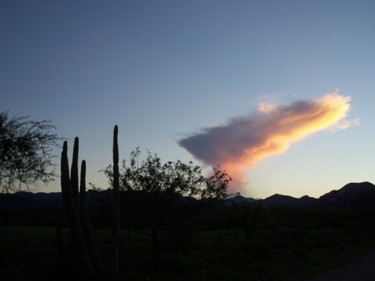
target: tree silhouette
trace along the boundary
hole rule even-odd
[[[32,120],[25,116],[21,117],[14,117],[10,118],[7,112],[0,112],[0,192],[13,192],[23,190],[21,189],[29,190],[31,184],[40,181],[46,183],[52,180],[55,175],[54,170],[55,165],[53,162],[54,155],[52,153],[54,147],[58,147],[58,142],[62,139],[52,132],[55,128],[49,120],[36,121]]]
[[[207,177],[203,176],[202,169],[191,162],[187,164],[178,161],[174,162],[170,161],[163,164],[157,154],[148,153],[145,160],[139,163],[139,159],[141,152],[139,148],[131,153],[129,165],[124,159],[120,176],[120,186],[123,191],[129,191],[137,194],[137,198],[141,198],[141,208],[137,208],[138,213],[136,217],[141,217],[143,224],[138,228],[141,232],[152,239],[154,248],[155,262],[159,263],[161,248],[169,233],[195,214],[201,205],[199,200],[220,200],[226,198],[230,178],[226,173],[215,167],[212,174]],[[113,179],[113,166],[109,166],[103,171],[109,179]]]

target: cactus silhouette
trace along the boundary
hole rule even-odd
[[[71,170],[69,175],[68,150],[68,146],[67,141],[64,142],[61,157],[61,192],[65,211],[67,215],[69,222],[72,243],[73,253],[69,253],[66,248],[65,250],[62,232],[62,228],[58,228],[57,238],[59,247],[66,260],[77,277],[81,279],[90,279],[99,277],[103,272],[103,268],[101,259],[95,239],[89,213],[85,202],[86,188],[86,163],[84,159],[81,164],[81,172],[79,181],[78,163],[79,145],[79,140],[76,136],[74,143]],[[114,129],[113,152],[113,164],[114,168],[113,189],[113,217],[112,236],[113,262],[112,273],[117,278],[119,270],[119,242],[120,220],[119,180],[118,163],[119,156],[118,153],[118,128],[116,125]]]
[[[113,212],[112,235],[112,240],[113,262],[113,266],[112,271],[116,278],[119,272],[119,249],[120,215],[120,205],[119,182],[119,160],[118,137],[118,127],[116,126],[114,127],[113,142],[113,195],[114,193],[113,200]]]

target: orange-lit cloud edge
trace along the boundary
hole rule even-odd
[[[210,165],[220,165],[232,178],[231,191],[238,191],[244,184],[244,170],[255,165],[268,156],[284,153],[288,150],[291,144],[317,132],[329,129],[336,131],[347,128],[354,124],[358,124],[358,120],[350,121],[344,119],[350,110],[351,96],[343,96],[338,93],[333,92],[313,101],[297,101],[289,105],[277,105],[265,103],[259,104],[258,114],[244,118],[236,118],[224,126],[205,129],[202,133],[196,134],[179,141],[179,145],[185,148],[196,158]]]

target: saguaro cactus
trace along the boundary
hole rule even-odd
[[[118,137],[118,128],[116,125],[114,129],[113,140],[113,195],[114,193],[113,200],[113,212],[112,235],[112,240],[113,262],[113,272],[116,277],[119,272],[119,243],[120,221],[120,205],[119,182],[119,160]]]
[[[68,217],[69,221],[74,253],[72,260],[69,262],[75,264],[75,269],[80,270],[80,274],[87,276],[95,276],[97,272],[93,265],[94,258],[89,256],[89,249],[92,250],[93,246],[88,244],[95,243],[88,238],[93,236],[91,226],[86,219],[87,210],[85,205],[80,206],[79,201],[79,195],[84,197],[85,192],[83,189],[81,195],[78,192],[78,153],[79,139],[75,138],[73,153],[73,158],[71,170],[71,178],[69,174],[69,168],[67,152],[67,141],[64,142],[63,149],[61,156],[61,189],[65,211]],[[83,169],[82,173],[85,178],[85,163],[83,164]],[[86,180],[82,177],[81,182]]]
[[[85,200],[86,190],[86,183],[85,179],[86,175],[86,163],[83,159],[81,166],[81,179],[79,196],[80,216],[82,224],[83,232],[86,240],[87,248],[88,253],[93,266],[98,272],[102,271],[102,264],[101,259],[94,236],[90,218],[89,215]]]
[[[77,276],[87,279],[92,277],[96,277],[103,271],[100,255],[95,241],[91,223],[87,207],[85,202],[86,188],[86,163],[83,159],[81,166],[81,173],[79,182],[78,164],[79,140],[77,136],[74,142],[71,172],[69,176],[68,150],[67,141],[64,142],[61,157],[61,191],[63,199],[64,208],[69,220],[71,236],[73,247],[73,254],[69,254],[65,249],[62,239],[62,230],[60,229],[58,233],[58,243],[63,253]],[[113,164],[114,168],[113,191],[113,217],[112,238],[113,260],[113,266],[112,271],[116,277],[119,271],[119,241],[120,219],[119,179],[118,154],[118,144],[117,137],[119,128],[115,125],[113,144]],[[78,189],[80,183],[80,188]]]

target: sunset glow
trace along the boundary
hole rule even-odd
[[[343,129],[347,128],[355,122],[345,120],[350,108],[351,97],[341,95],[337,93],[331,93],[313,101],[297,101],[289,105],[278,105],[264,103],[260,104],[256,115],[234,119],[224,126],[219,126],[206,129],[202,132],[180,140],[179,144],[192,154],[196,158],[209,165],[219,165],[227,171],[233,179],[232,188],[237,189],[242,187],[244,182],[244,169],[248,168],[253,166],[268,156],[275,155],[286,152],[292,143],[317,132],[330,128]]]

